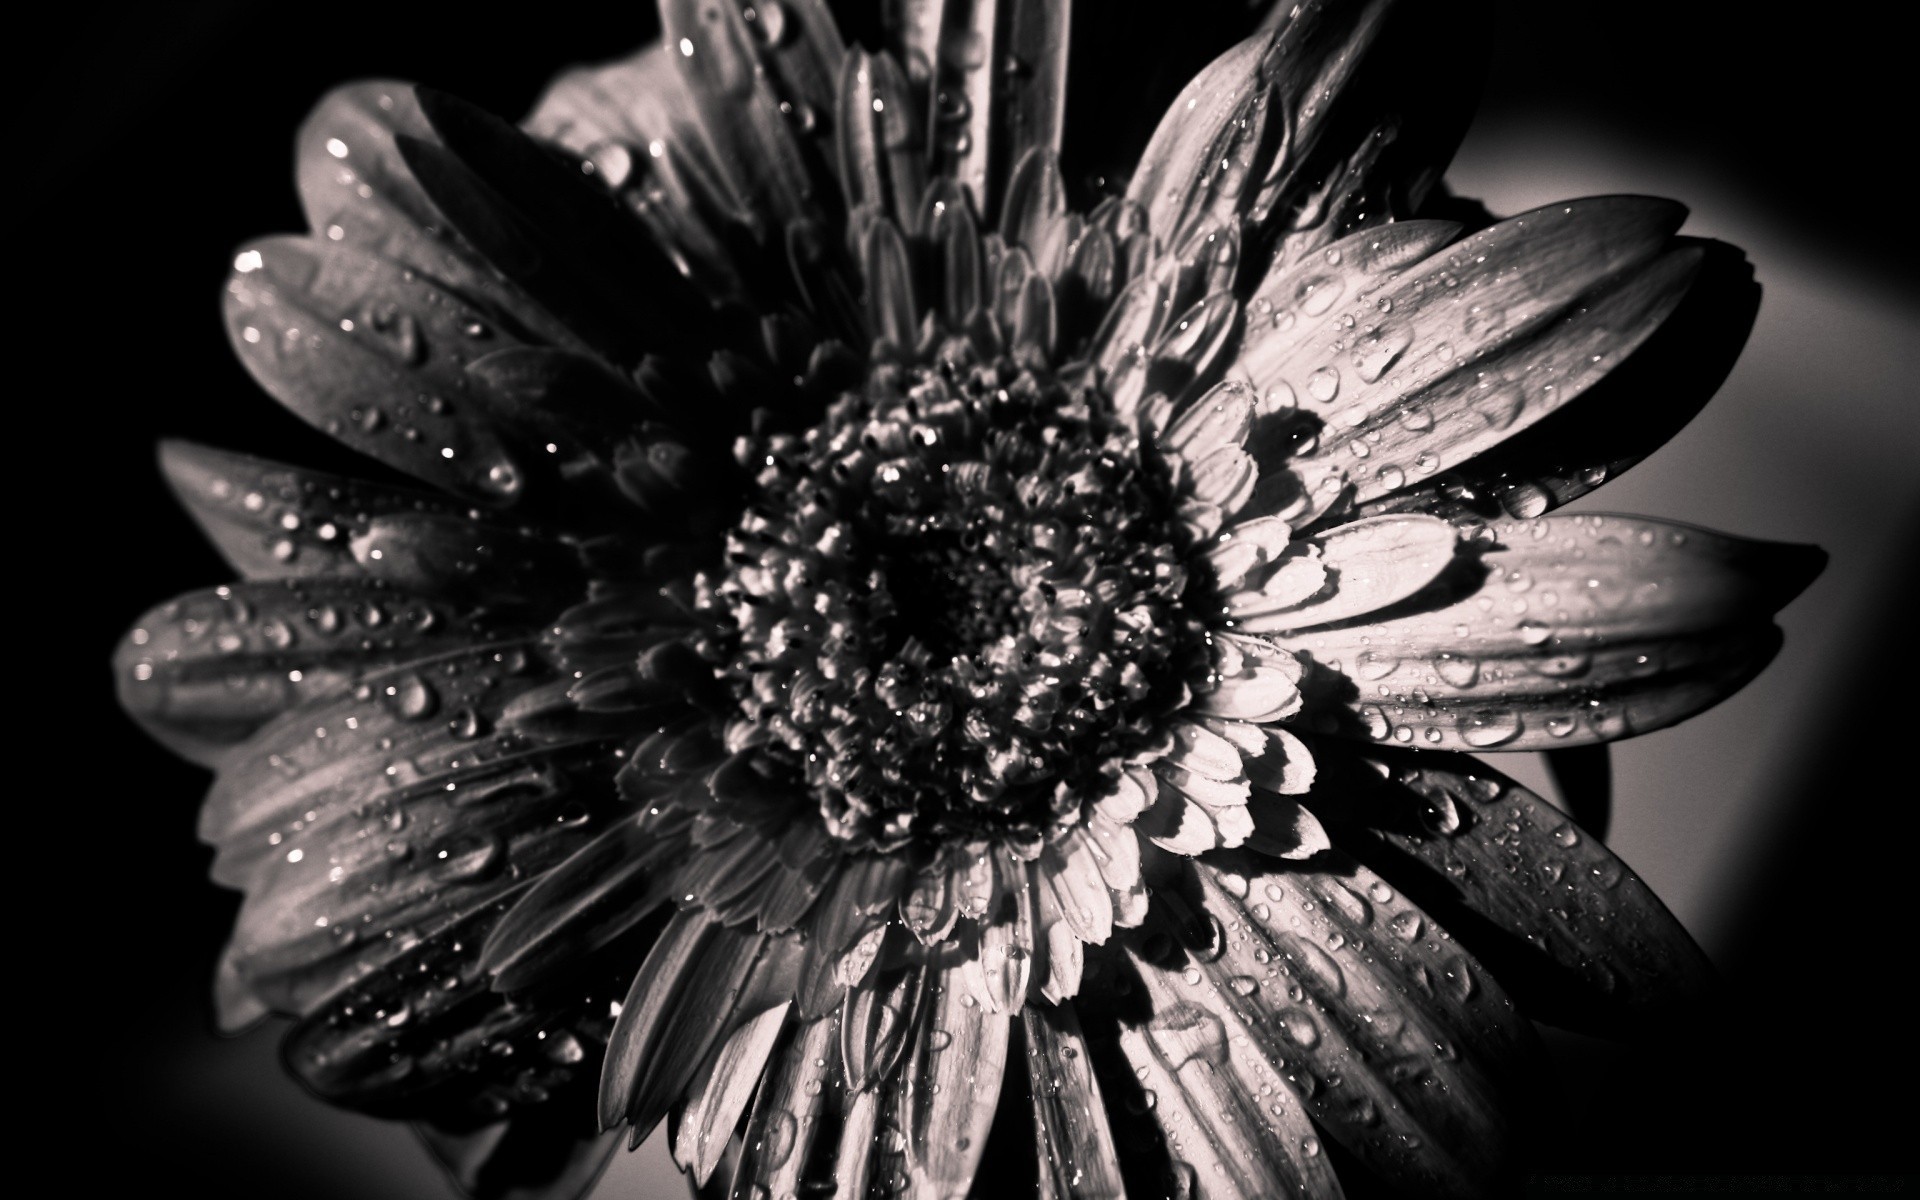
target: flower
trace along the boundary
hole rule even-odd
[[[247,894],[217,987],[224,1022],[291,1015],[287,1063],[326,1099],[417,1123],[465,1189],[585,1188],[624,1128],[637,1140],[672,1115],[674,1151],[701,1185],[729,1195],[965,1193],[993,1138],[1032,1137],[1046,1195],[1338,1193],[1335,1159],[1411,1191],[1471,1194],[1499,1183],[1534,1068],[1531,1015],[1592,1029],[1635,1025],[1696,990],[1707,966],[1682,929],[1598,840],[1466,751],[1585,747],[1675,722],[1738,689],[1778,645],[1771,617],[1817,570],[1818,554],[1636,518],[1546,515],[1642,457],[1681,421],[1713,370],[1651,375],[1645,364],[1701,356],[1677,330],[1720,255],[1677,236],[1679,207],[1633,196],[1577,200],[1466,231],[1430,197],[1459,121],[1422,54],[1434,17],[1364,2],[1272,8],[1175,98],[1123,192],[1083,206],[1061,167],[1070,37],[1066,6],[898,7],[876,52],[849,48],[817,2],[670,3],[657,47],[559,81],[521,132],[442,94],[380,82],[335,92],[301,133],[300,186],[313,234],[258,242],[238,255],[225,299],[236,350],[270,393],[349,446],[431,488],[344,479],[194,446],[162,452],[178,493],[245,579],[143,617],[118,657],[123,699],[157,736],[219,772],[201,819],[219,880]]]

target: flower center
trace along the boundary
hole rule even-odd
[[[1184,681],[1204,674],[1208,654],[1199,591],[1185,566],[1190,538],[1175,516],[1171,475],[1086,374],[1057,374],[1005,358],[983,362],[956,340],[931,365],[876,364],[861,391],[845,393],[813,430],[747,441],[740,452],[756,479],[756,496],[729,539],[725,578],[704,578],[699,602],[724,629],[711,651],[739,701],[728,744],[758,746],[764,767],[803,780],[836,837],[884,848],[985,838],[1033,841],[1076,815],[1123,759],[1161,737],[1162,717],[1185,702]]]

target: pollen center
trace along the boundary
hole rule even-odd
[[[1126,757],[1155,742],[1164,715],[1186,702],[1184,681],[1204,674],[1208,655],[1196,582],[1185,568],[1189,536],[1175,514],[1171,474],[1087,377],[950,351],[933,365],[878,364],[805,435],[780,434],[744,445],[757,493],[729,540],[725,577],[708,577],[699,599],[723,629],[712,651],[739,700],[728,743],[757,747],[767,771],[794,779],[815,800],[830,832],[851,842],[884,847],[974,839],[1036,840],[1077,813]]]

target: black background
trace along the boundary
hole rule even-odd
[[[27,648],[14,718],[13,926],[23,930],[8,977],[15,1040],[28,1054],[8,1091],[34,1114],[19,1153],[89,1195],[165,1189],[200,1196],[341,1195],[297,1117],[267,1142],[178,1110],[168,1101],[208,1037],[205,986],[233,901],[207,883],[191,817],[205,777],[146,742],[114,707],[105,661],[118,634],[151,603],[228,575],[168,502],[152,465],[152,443],[164,434],[317,462],[320,440],[259,396],[225,346],[216,299],[235,244],[252,235],[301,227],[291,180],[291,134],[313,101],[335,81],[374,74],[419,79],[514,116],[561,65],[606,58],[645,38],[645,5],[603,7],[547,0],[524,10],[421,4],[285,6],[203,2],[161,7],[73,6],[38,36],[15,35],[9,200],[13,303],[9,408],[28,419],[10,446],[15,505],[30,544],[9,575],[25,606],[10,623]],[[1872,713],[1902,722],[1882,640],[1862,637],[1848,688],[1820,707],[1832,753],[1807,762],[1777,844],[1754,866],[1716,1015],[1655,1045],[1561,1044],[1569,1081],[1533,1157],[1536,1172],[1898,1172],[1913,1157],[1914,1003],[1901,968],[1914,954],[1912,778]],[[1913,294],[1911,76],[1902,37],[1866,26],[1865,8],[1836,4],[1781,16],[1756,6],[1581,2],[1500,7],[1491,28],[1496,62],[1482,114],[1564,113],[1654,151],[1699,156],[1861,285]],[[1877,627],[1912,662],[1912,606],[1889,595]]]

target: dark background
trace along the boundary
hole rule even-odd
[[[1914,130],[1906,40],[1847,5],[1798,10],[1638,1],[1497,6],[1492,79],[1454,183],[1502,212],[1592,189],[1665,191],[1691,203],[1698,231],[1742,243],[1768,291],[1753,346],[1717,402],[1671,448],[1604,495],[1606,505],[1698,521],[1747,535],[1822,542],[1837,557],[1827,576],[1787,614],[1788,651],[1754,689],[1695,724],[1621,748],[1615,843],[1674,907],[1722,968],[1726,987],[1714,1015],[1658,1043],[1624,1046],[1555,1037],[1566,1081],[1530,1164],[1537,1173],[1882,1173],[1912,1162],[1915,1003],[1905,979],[1915,928],[1912,741],[1915,622],[1900,570],[1913,562],[1919,490],[1913,211],[1906,187]],[[319,440],[259,394],[226,349],[216,301],[235,244],[253,235],[301,227],[290,174],[293,129],[331,83],[374,74],[422,80],[516,116],[560,66],[619,54],[647,36],[647,8],[546,1],[523,11],[463,5],[268,6],[211,1],[159,7],[71,6],[47,33],[15,37],[8,224],[15,295],[9,407],[29,420],[9,449],[30,546],[11,576],[28,601],[11,623],[29,646],[16,728],[15,925],[27,932],[8,977],[25,1064],[9,1090],[33,1116],[25,1151],[84,1195],[166,1190],[206,1196],[441,1196],[403,1133],[321,1108],[276,1071],[271,1033],[223,1042],[208,1032],[206,983],[234,901],[203,880],[208,854],[191,836],[203,775],[149,744],[115,708],[105,661],[121,631],[154,602],[228,577],[160,487],[151,447],[164,434],[313,462]],[[662,1184],[657,1157],[617,1168],[605,1194],[647,1195]]]

